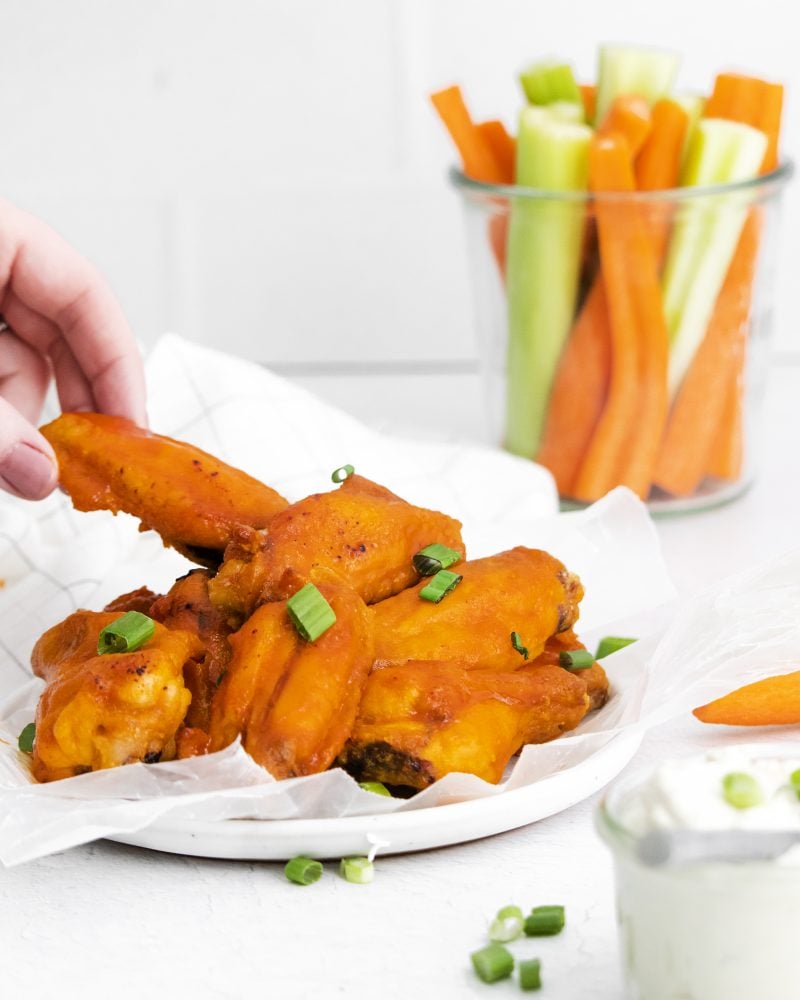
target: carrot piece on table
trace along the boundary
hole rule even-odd
[[[596,105],[597,87],[593,84],[580,84],[579,87],[584,108],[587,122],[593,122],[596,114]]]
[[[789,725],[800,723],[800,672],[793,672],[781,676],[771,677],[752,683],[695,710],[693,714],[704,723],[744,726]]]
[[[574,325],[564,349],[552,388],[542,442],[535,460],[550,470],[554,477],[561,496],[571,496],[576,477],[606,401],[611,363],[611,334],[609,326],[607,299],[602,275],[598,274]]]
[[[431,94],[431,100],[452,138],[461,156],[464,172],[473,179],[490,183],[502,183],[503,171],[485,137],[474,124],[464,101],[462,93],[458,86],[453,86]]]
[[[509,133],[503,123],[498,120],[489,120],[476,125],[476,129],[486,145],[490,148],[502,174],[501,184],[514,184],[516,152],[516,141]]]
[[[616,133],[625,139],[631,156],[635,157],[646,140],[651,130],[651,116],[649,104],[644,98],[634,95],[624,95],[614,99],[605,117],[597,129],[597,135],[610,135]]]
[[[596,205],[600,260],[608,302],[611,337],[611,371],[607,401],[578,473],[572,493],[579,500],[595,500],[619,483],[627,485],[643,498],[649,490],[668,407],[667,375],[668,339],[658,275],[658,264],[638,204],[600,200]],[[635,186],[630,150],[625,140],[616,134],[595,136],[590,151],[590,189],[596,192],[633,191]]]

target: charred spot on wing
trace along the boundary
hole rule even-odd
[[[143,762],[147,764],[151,764],[160,762],[162,754],[162,751],[154,751],[146,754],[143,759]]]
[[[217,549],[193,545],[172,540],[171,544],[178,552],[199,565],[215,571],[219,569],[223,558],[223,552]]]
[[[430,762],[410,755],[398,750],[385,741],[366,743],[348,741],[337,763],[357,780],[377,780],[392,786],[408,786],[419,788],[420,784],[429,785],[436,781]]]

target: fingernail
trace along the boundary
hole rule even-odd
[[[14,446],[0,461],[0,476],[11,489],[19,495],[28,499],[41,499],[48,495],[56,485],[58,474],[56,464],[51,458],[29,444],[23,442]]]

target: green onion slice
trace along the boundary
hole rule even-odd
[[[447,570],[441,570],[432,577],[429,583],[419,591],[419,597],[424,600],[434,603],[438,603],[458,585],[462,581],[462,576]]]
[[[523,912],[520,907],[513,905],[507,905],[498,910],[497,915],[497,919],[504,919],[510,917],[517,917],[522,920],[524,916]]]
[[[792,772],[789,779],[792,787],[794,791],[798,798],[800,798],[800,769],[799,769]]]
[[[287,610],[291,621],[302,638],[309,642],[313,642],[326,632],[336,621],[336,616],[332,608],[314,584],[308,583],[290,598],[287,602]]]
[[[392,797],[390,792],[382,782],[374,781],[359,782],[359,787],[366,791],[383,796]]]
[[[555,935],[561,932],[565,925],[565,910],[563,905],[548,905],[533,908],[531,914],[526,918],[524,928],[526,936],[546,936]]]
[[[523,645],[520,634],[515,631],[511,631],[511,643],[513,648],[527,661],[529,657],[529,649]]]
[[[758,782],[753,776],[743,772],[730,772],[722,778],[722,791],[723,797],[728,804],[737,809],[748,809],[762,804],[764,800],[763,792]]]
[[[346,464],[334,470],[331,475],[331,479],[334,483],[338,484],[343,482],[354,474],[354,468],[351,464]]]
[[[366,857],[350,857],[341,859],[340,866],[340,874],[346,881],[357,884],[367,884],[372,882],[374,877],[374,863]]]
[[[322,865],[319,861],[302,856],[298,856],[287,862],[284,870],[286,878],[292,882],[301,885],[309,885],[319,880],[323,873]]]
[[[502,917],[499,915],[490,923],[488,934],[490,941],[494,942],[505,943],[515,940],[522,936],[524,929],[524,919],[521,913],[519,915],[513,914]]]
[[[510,976],[514,967],[514,959],[510,952],[500,944],[493,943],[469,955],[474,969],[479,978],[486,983],[492,983]]]
[[[153,637],[155,629],[155,623],[151,618],[137,611],[129,611],[105,627],[100,633],[98,638],[97,651],[99,655],[111,653],[132,652],[138,649]]]
[[[541,963],[539,959],[530,959],[519,963],[519,984],[521,989],[525,991],[531,991],[541,989]]]
[[[599,641],[595,655],[595,659],[599,660],[637,641],[635,638],[606,636]]]
[[[433,576],[441,570],[447,569],[461,560],[461,554],[456,551],[438,543],[434,543],[424,548],[415,554],[412,561],[415,569],[422,576]]]
[[[573,670],[580,670],[592,667],[595,661],[594,655],[587,650],[578,649],[569,651],[562,650],[559,655],[559,662],[562,667]]]
[[[29,723],[21,731],[18,738],[18,746],[20,751],[27,753],[32,753],[36,734],[36,728],[35,723]]]

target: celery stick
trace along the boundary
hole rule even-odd
[[[736,192],[726,195],[699,196],[686,201],[674,223],[663,276],[664,309],[670,336],[670,358],[669,381],[671,394],[676,392],[704,335],[745,221],[749,202],[747,194]],[[757,176],[768,140],[762,132],[740,123],[721,119],[703,119],[696,126],[681,178],[682,186],[695,187],[741,182]]]
[[[545,60],[535,63],[520,73],[520,81],[529,103],[536,105],[549,105],[557,101],[566,101],[577,104],[582,104],[581,94],[571,67],[567,64]]]
[[[644,98],[651,104],[657,100],[668,95],[672,87],[679,65],[679,56],[673,52],[654,49],[619,46],[602,46],[599,53],[598,85],[596,107],[596,123],[601,123],[614,99],[620,96],[636,95]]]
[[[670,99],[682,107],[688,116],[687,128],[681,158],[681,166],[685,165],[686,159],[697,125],[702,117],[706,102],[704,96],[691,94],[675,94]]]
[[[512,198],[507,267],[509,326],[507,373],[506,447],[516,454],[533,457],[538,450],[550,391],[559,356],[573,319],[579,274],[585,208],[581,201],[558,200],[557,195],[552,198]],[[589,126],[561,121],[543,108],[529,107],[521,112],[517,148],[517,185],[548,191],[582,191],[587,188],[589,144],[593,133]]]
[[[544,108],[549,114],[562,121],[577,123],[585,123],[585,111],[583,103],[559,100],[551,103]]]

